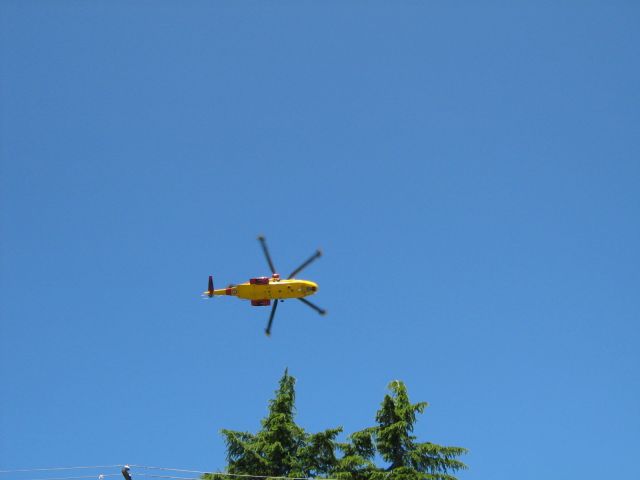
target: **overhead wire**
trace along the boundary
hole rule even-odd
[[[282,480],[314,480],[313,478],[305,477],[293,477],[264,475],[244,474],[221,472],[211,472],[196,470],[154,466],[150,466],[131,464],[127,464],[130,468],[137,469],[153,470],[202,475],[206,474],[211,475],[217,475],[231,477]],[[44,472],[63,471],[85,469],[91,469],[95,470],[102,469],[120,468],[125,465],[120,464],[116,465],[81,466],[63,467],[50,467],[0,470],[0,474],[26,473],[33,472]],[[56,477],[36,478],[24,480],[76,480],[91,479],[111,477],[119,477],[120,473],[111,473],[109,474],[103,474],[78,476]],[[161,478],[171,480],[201,480],[200,476],[196,477],[182,477],[166,475],[159,475],[151,473],[135,473],[131,476],[139,477],[154,478]],[[322,479],[325,480],[336,480],[334,479]]]
[[[236,477],[253,478],[273,479],[288,480],[313,480],[312,478],[306,477],[296,477],[276,476],[266,475],[244,474],[221,472],[208,472],[204,471],[180,469],[165,467],[144,466],[140,465],[129,464],[130,467],[135,468],[169,471],[185,473],[190,473],[216,475]],[[137,476],[146,475],[138,473]],[[336,480],[334,479],[322,479],[325,480]]]
[[[20,473],[27,472],[50,471],[62,471],[66,470],[87,469],[98,469],[115,468],[119,468],[123,465],[100,465],[98,466],[83,466],[61,467],[48,467],[36,468],[18,469],[4,470],[0,470],[0,474],[7,473]]]
[[[183,480],[201,480],[200,477],[181,477],[162,475],[161,475],[139,473],[134,475],[137,477],[160,478],[164,479]]]
[[[92,479],[108,477],[120,476],[120,474],[99,474],[97,475],[76,476],[58,477],[48,477],[32,479],[27,480],[73,480],[88,479]]]
[[[171,468],[167,467],[145,466],[141,465],[129,464],[130,468],[138,468],[152,470],[170,471],[184,473],[207,474],[207,473],[214,474],[218,472],[210,472],[194,470],[183,469]]]

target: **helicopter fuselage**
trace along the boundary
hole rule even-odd
[[[248,282],[230,286],[224,289],[213,290],[213,295],[224,295],[235,296],[241,299],[250,300],[265,300],[282,299],[301,298],[315,294],[318,290],[318,285],[314,282],[306,280],[294,279],[277,279],[265,277],[261,277],[256,279],[252,279]]]

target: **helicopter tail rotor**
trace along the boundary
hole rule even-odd
[[[206,293],[209,298],[213,297],[214,295],[214,289],[213,276],[210,275],[208,279],[208,289]]]

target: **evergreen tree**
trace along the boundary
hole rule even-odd
[[[337,444],[338,448],[342,451],[343,455],[337,462],[336,466],[331,476],[340,480],[369,480],[373,474],[380,471],[373,461],[376,451],[373,439],[373,433],[372,429],[366,429],[355,433],[349,436],[347,442]]]
[[[450,474],[468,467],[457,458],[467,452],[465,448],[441,446],[430,442],[416,443],[416,437],[412,435],[417,413],[422,413],[427,406],[426,402],[411,404],[404,383],[400,381],[394,381],[388,386],[392,393],[386,395],[376,416],[377,426],[365,431],[373,436],[377,451],[384,460],[390,464],[385,473],[377,471],[371,476],[371,480],[381,480],[389,477],[390,472],[392,480],[453,480],[457,478]]]
[[[262,476],[297,477],[305,478],[326,475],[335,468],[335,438],[341,432],[341,428],[330,429],[314,434],[309,434],[294,422],[295,410],[295,379],[285,371],[274,397],[270,402],[268,414],[262,421],[262,429],[255,434],[230,430],[222,430],[227,446],[228,473]]]
[[[255,434],[230,430],[222,430],[227,446],[227,473],[259,476],[309,478],[314,477],[325,477],[343,480],[457,480],[452,474],[468,467],[457,458],[466,453],[465,448],[441,446],[430,442],[418,443],[412,433],[418,412],[422,413],[427,406],[426,402],[411,404],[404,384],[397,380],[388,385],[392,393],[386,395],[376,416],[377,425],[352,434],[342,443],[335,441],[342,428],[329,429],[315,434],[309,434],[295,423],[295,379],[285,370],[274,399],[270,401],[268,414],[262,421],[262,429]],[[221,475],[205,475],[206,480],[237,480],[237,477]],[[389,464],[385,468],[375,465],[376,453]],[[337,449],[343,453],[339,459],[335,454]]]

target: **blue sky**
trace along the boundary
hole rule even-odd
[[[0,283],[0,469],[62,465],[139,464],[214,470],[226,465],[221,428],[255,431],[285,367],[298,379],[298,422],[310,432],[342,424],[347,434],[370,425],[391,379],[405,380],[412,400],[430,402],[415,431],[420,440],[467,447],[470,470],[459,478],[633,477],[640,429],[639,329],[640,161],[640,9],[635,2],[553,2],[464,4],[447,2],[5,1],[0,6],[0,224],[1,232]],[[269,273],[255,236],[266,234],[278,270],[287,273],[320,246],[326,255],[301,275],[321,285],[314,301],[330,311],[324,318],[295,301],[280,305],[271,338],[263,336],[269,310],[228,298],[201,300],[210,273],[220,286]]]

